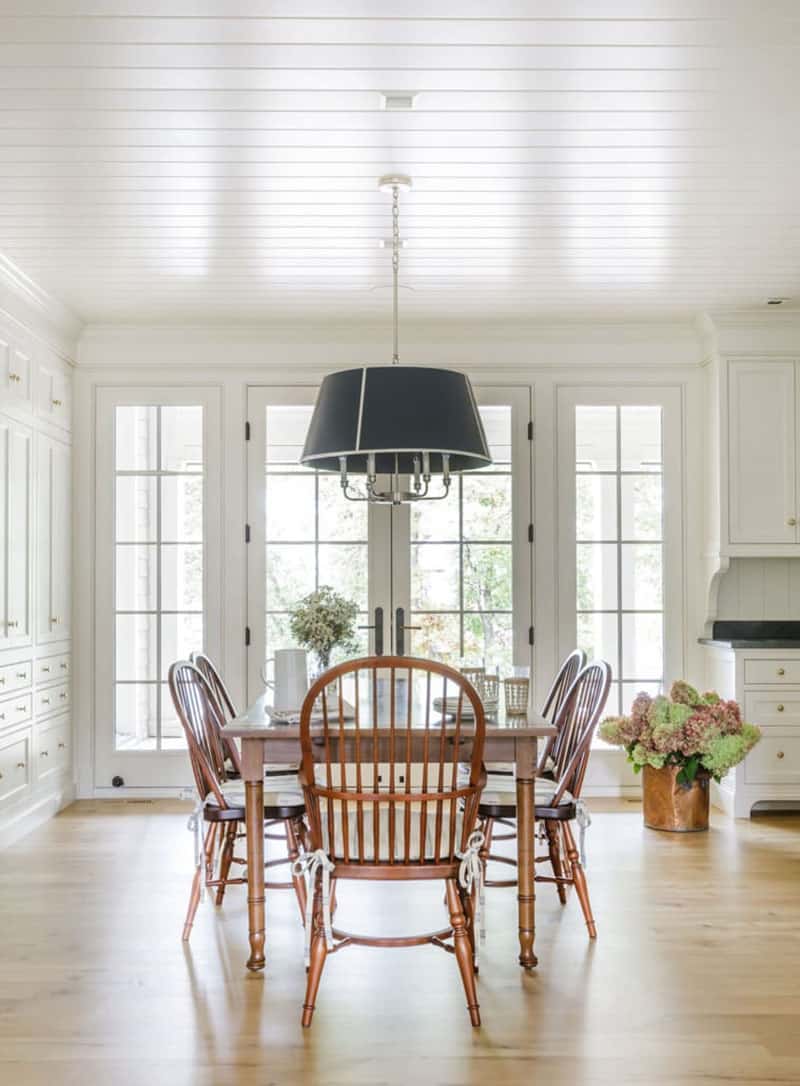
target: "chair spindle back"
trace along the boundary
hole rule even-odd
[[[389,868],[452,864],[475,826],[479,796],[483,786],[484,710],[477,692],[462,674],[443,664],[415,658],[382,656],[357,659],[328,670],[312,685],[301,709],[300,725],[302,756],[301,775],[314,848],[322,848],[338,863]],[[467,780],[463,766],[470,768]]]
[[[220,808],[226,806],[221,786],[227,779],[222,748],[222,738],[219,730],[223,723],[218,704],[212,690],[202,672],[190,661],[178,661],[169,668],[168,683],[175,708],[186,737],[192,769],[199,797],[202,802],[212,792]]]
[[[589,757],[592,738],[607,699],[611,682],[611,668],[606,662],[598,661],[585,666],[578,674],[563,700],[556,726],[564,738],[555,758],[553,774],[555,780],[554,803],[558,802],[564,792],[569,791],[575,800],[579,797]]]
[[[220,711],[220,717],[223,723],[228,723],[235,718],[238,714],[228,690],[216,666],[209,656],[200,652],[191,654],[190,661],[199,670],[206,680],[212,694],[216,700]],[[241,760],[239,751],[235,740],[221,735],[220,741],[225,757],[229,758],[233,767],[237,774],[241,775]]]

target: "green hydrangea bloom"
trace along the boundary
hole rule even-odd
[[[605,719],[599,727],[598,732],[599,737],[606,742],[612,745],[620,746],[624,745],[624,740],[621,734],[621,729],[625,722],[625,718],[617,716],[612,716]]]
[[[652,728],[661,726],[665,726],[669,724],[670,703],[666,696],[660,695],[653,700],[648,713],[648,720]]]
[[[715,691],[708,691],[703,693],[701,698],[701,702],[706,705],[714,705],[720,703],[722,699],[720,697]]]
[[[744,723],[740,734],[721,735],[711,740],[701,759],[701,763],[711,774],[719,782],[729,770],[740,762],[759,739],[761,735],[760,729],[752,724]]]

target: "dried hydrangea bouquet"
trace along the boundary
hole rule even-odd
[[[642,692],[635,699],[629,716],[609,717],[600,725],[599,734],[607,743],[623,747],[636,773],[644,769],[644,806],[645,824],[653,828],[677,831],[708,829],[709,779],[719,780],[742,760],[760,738],[760,728],[742,721],[739,705],[734,701],[725,701],[713,692],[701,694],[687,682],[680,681],[673,684],[669,696],[652,697]]]

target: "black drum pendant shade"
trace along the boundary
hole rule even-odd
[[[437,474],[475,470],[491,464],[491,458],[470,381],[465,374],[437,368],[394,365],[365,367],[337,372],[324,378],[319,391],[300,462],[316,469],[356,474],[413,474],[425,467],[429,473]]]

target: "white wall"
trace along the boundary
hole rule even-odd
[[[245,426],[247,384],[306,384],[319,382],[324,373],[342,366],[389,360],[389,324],[385,327],[328,326],[324,328],[215,328],[89,327],[81,337],[75,386],[77,579],[76,596],[76,634],[82,648],[77,671],[76,715],[79,722],[79,794],[93,795],[94,678],[93,674],[94,400],[98,385],[210,385],[221,389],[223,423],[223,501],[225,590],[220,634],[224,670],[237,698],[244,696],[247,657],[242,635],[246,619],[245,556],[242,527],[246,519]],[[584,384],[629,387],[639,384],[678,385],[684,402],[684,633],[682,651],[686,676],[700,678],[702,665],[695,643],[703,624],[695,586],[700,578],[702,491],[700,474],[690,468],[702,462],[702,388],[699,344],[692,325],[578,324],[509,330],[506,326],[404,328],[400,347],[403,360],[457,366],[469,372],[475,384],[531,384],[534,394],[534,510],[536,529],[534,572],[535,676],[540,700],[557,663],[555,405],[559,385]],[[593,757],[588,785],[602,794],[639,789],[618,752],[597,752]]]
[[[718,598],[717,619],[779,620],[784,619],[800,620],[800,558],[732,558],[729,569],[721,576]]]

